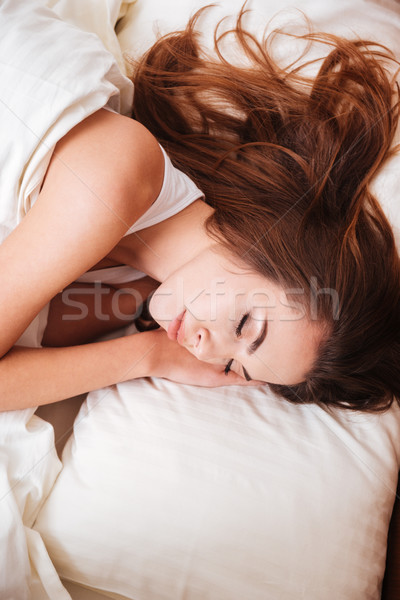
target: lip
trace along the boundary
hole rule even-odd
[[[178,343],[181,343],[183,337],[184,331],[184,327],[183,323],[184,317],[186,310],[183,310],[170,324],[168,327],[167,334],[168,338],[173,341],[178,341]]]

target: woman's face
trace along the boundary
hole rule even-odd
[[[322,329],[318,321],[310,321],[302,307],[291,304],[282,288],[264,277],[250,272],[242,265],[238,265],[239,260],[214,246],[205,250],[171,274],[154,293],[150,305],[150,310],[157,323],[167,331],[170,338],[176,340],[200,360],[216,364],[227,365],[231,360],[230,368],[244,377],[271,383],[291,385],[301,382],[313,364],[318,345],[322,337]]]

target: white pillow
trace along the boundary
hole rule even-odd
[[[400,58],[400,39],[398,33],[400,22],[400,8],[396,0],[326,0],[322,2],[315,0],[248,0],[246,7],[251,11],[246,18],[246,27],[261,35],[268,24],[268,31],[282,25],[298,33],[303,13],[309,18],[315,30],[328,32],[349,37],[356,35],[377,41],[387,45]],[[211,4],[208,0],[171,0],[164,2],[157,0],[137,0],[128,10],[117,26],[118,39],[123,52],[137,57],[150,47],[158,35],[183,28],[192,14],[198,9]],[[203,41],[208,48],[213,47],[213,34],[215,25],[224,17],[229,17],[228,21],[231,25],[243,4],[243,0],[216,0],[215,5],[199,23],[199,28],[203,35]],[[285,39],[283,53],[287,55],[289,60],[294,58],[290,46],[290,41]]]
[[[304,27],[301,11],[309,18],[315,30],[351,37],[357,36],[376,41],[386,45],[400,61],[400,4],[392,0],[302,0],[249,0],[246,7],[252,9],[246,20],[246,26],[252,31],[262,34],[270,20],[268,31],[280,26],[298,33],[300,25]],[[158,0],[138,0],[129,9],[118,25],[118,39],[125,57],[138,57],[150,47],[158,35],[183,28],[191,15],[199,8],[210,4],[210,0],[176,0],[165,2]],[[377,174],[374,189],[394,229],[400,245],[400,212],[398,198],[398,175],[400,171],[400,155],[399,153]],[[243,4],[243,0],[219,0],[199,24],[199,30],[203,35],[203,42],[206,48],[212,48],[214,27],[220,19],[226,16],[235,16]],[[283,37],[276,45],[276,57],[286,64],[290,63],[294,56],[299,56],[299,45],[293,40]],[[317,56],[318,49],[315,47],[313,56]],[[322,51],[321,56],[327,52],[323,46]],[[233,23],[232,17],[227,23]],[[400,142],[399,134],[396,142]]]
[[[385,563],[387,532],[393,504],[400,459],[400,409],[396,406],[384,414],[372,415],[333,411],[313,405],[299,407],[276,398],[264,389],[236,388],[205,389],[146,378],[90,393],[76,420],[74,434],[63,452],[64,467],[35,524],[61,577],[80,584],[136,600],[248,600],[284,600],[306,598],[313,600],[378,600]]]

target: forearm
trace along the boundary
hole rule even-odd
[[[148,277],[143,277],[142,279],[113,287],[106,284],[73,283],[51,300],[47,324],[42,341],[42,345],[48,347],[61,347],[78,345],[93,342],[97,338],[122,327],[126,327],[133,319],[141,314],[141,306],[151,292],[160,284]]]
[[[0,360],[0,410],[11,410],[51,403],[89,391],[131,379],[149,375],[149,357],[155,348],[156,342],[149,332],[86,345],[63,348],[42,348],[38,349],[14,347]]]

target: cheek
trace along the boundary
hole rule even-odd
[[[160,285],[153,295],[150,304],[150,311],[154,319],[162,326],[165,321],[169,322],[186,309],[194,322],[208,328],[220,330],[222,327],[222,333],[232,332],[235,323],[244,310],[243,303],[244,293],[232,288],[223,278],[217,278],[205,281],[203,277],[198,276],[194,280],[190,273],[185,272],[169,278]]]
[[[186,298],[186,308],[196,322],[200,325],[214,332],[225,333],[231,330],[233,321],[235,317],[231,315],[230,307],[226,302],[226,298],[205,290],[199,290]]]

